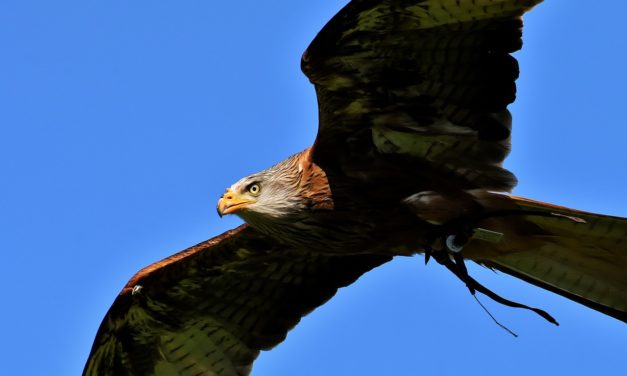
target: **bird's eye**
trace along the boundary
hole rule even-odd
[[[260,192],[260,185],[257,183],[252,183],[254,184],[250,184],[247,189],[250,193],[254,195],[258,195]]]

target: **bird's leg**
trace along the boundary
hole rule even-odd
[[[425,264],[439,250],[445,250],[439,255],[443,256],[448,253],[452,255],[459,254],[465,245],[473,235],[473,226],[476,222],[473,217],[482,212],[482,208],[477,204],[471,195],[465,193],[453,195],[436,191],[421,191],[402,200],[419,219],[436,226],[432,237],[427,239],[428,249],[425,249]]]
[[[443,240],[444,245],[443,254],[447,258],[440,257],[440,259],[436,259],[439,263],[446,266],[458,276],[466,285],[472,295],[476,294],[473,285],[469,282],[470,277],[466,268],[462,251],[464,247],[472,237],[472,228],[466,223],[462,223],[454,233],[448,233]]]
[[[457,220],[442,226],[431,238],[428,242],[429,246],[425,250],[425,265],[432,256],[438,263],[447,267],[466,284],[473,296],[476,291],[468,281],[468,272],[464,262],[462,251],[464,247],[473,236],[472,221],[464,220]]]

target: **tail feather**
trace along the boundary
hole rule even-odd
[[[504,233],[504,239],[496,245],[475,240],[468,245],[467,257],[489,267],[499,270],[556,293],[623,321],[627,323],[627,219],[585,212],[513,196],[492,195],[491,207],[510,210],[514,209],[522,215],[496,217],[482,222],[481,226]]]

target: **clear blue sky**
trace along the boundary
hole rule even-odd
[[[317,124],[314,91],[299,70],[299,56],[318,30],[346,2],[293,0],[218,2],[200,1],[54,1],[20,0],[0,4],[0,236],[2,257],[0,327],[0,375],[75,375],[81,371],[99,323],[121,287],[139,268],[237,225],[237,218],[218,219],[214,205],[224,189],[241,176],[264,168],[313,143]],[[458,280],[435,264],[424,267],[422,257],[398,260],[375,270],[308,317],[274,351],[261,354],[252,375],[466,375],[621,374],[625,368],[627,325],[519,281],[473,267],[471,273],[504,296],[548,310],[563,324],[558,329],[529,312],[503,307],[483,298],[495,316],[521,336],[516,340],[492,323]],[[627,25],[625,0],[588,1],[548,0],[526,17],[525,48],[518,55],[522,70],[517,101],[511,108],[514,115],[514,150],[506,164],[521,180],[515,194],[591,211],[627,216],[625,189],[627,185]]]

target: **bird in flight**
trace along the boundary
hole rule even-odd
[[[226,190],[216,207],[220,215],[238,214],[247,224],[142,269],[127,283],[107,313],[99,329],[84,370],[84,375],[168,375],[173,374],[248,375],[258,354],[280,343],[302,317],[331,298],[339,288],[349,285],[366,272],[398,256],[410,256],[421,253],[447,267],[474,292],[479,291],[503,303],[532,309],[554,323],[548,313],[500,298],[469,276],[463,263],[468,260],[504,272],[627,322],[627,219],[588,213],[509,195],[517,179],[501,165],[510,150],[511,115],[506,107],[514,101],[518,64],[511,54],[521,48],[522,15],[542,0],[352,0],[329,21],[304,52],[300,67],[315,87],[319,111],[319,133],[311,147],[263,171],[241,179]]]

